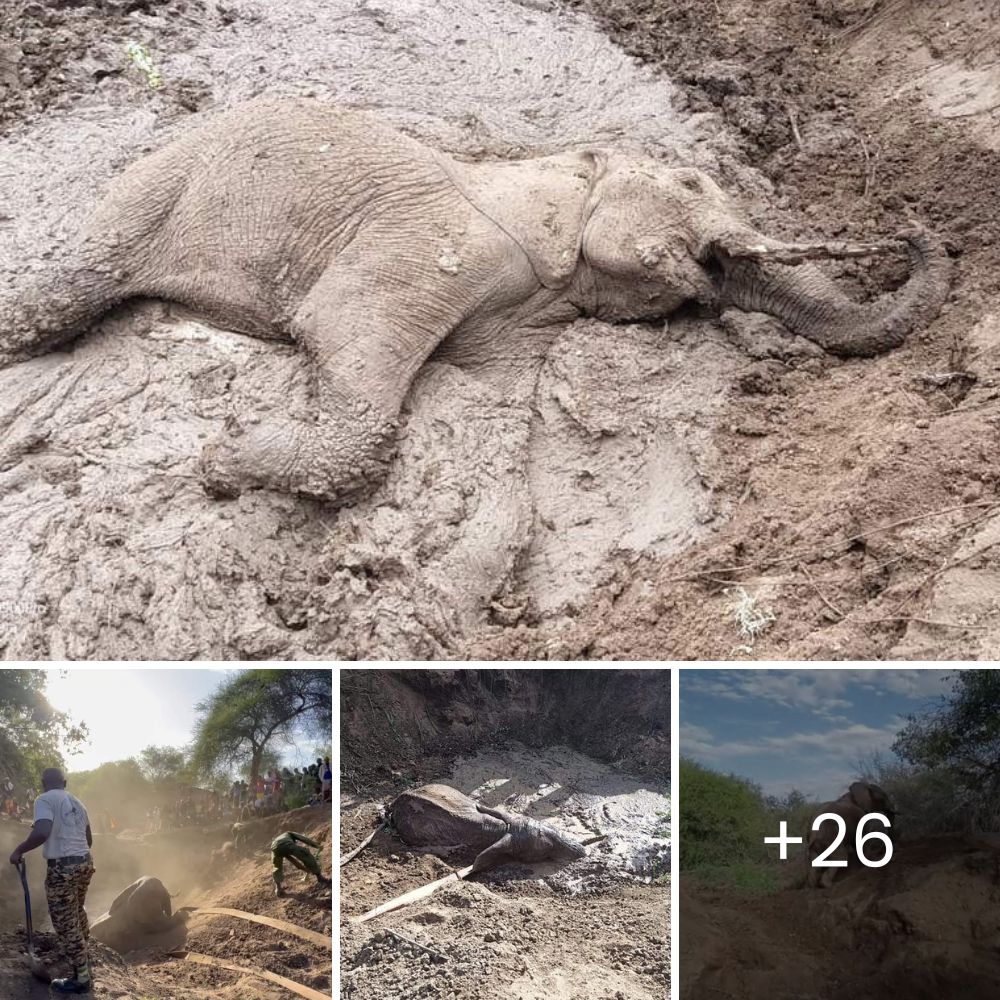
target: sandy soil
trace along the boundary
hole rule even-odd
[[[852,870],[827,892],[792,887],[773,895],[748,895],[699,887],[689,880],[682,886],[680,950],[682,1000],[714,1000],[739,997],[749,1000],[883,1000],[899,996],[925,1000],[946,996],[982,1000],[995,995],[998,970],[997,948],[1000,943],[1000,923],[996,910],[998,847],[972,839],[940,838],[898,844],[891,866],[877,870]]]
[[[322,869],[331,871],[330,808],[305,808],[248,824],[246,849],[224,868],[212,869],[208,854],[229,838],[228,828],[187,829],[133,837],[95,838],[95,873],[86,907],[92,919],[100,915],[118,892],[141,874],[156,874],[171,891],[175,911],[183,907],[219,906],[276,918],[328,935],[332,932],[331,892],[318,887],[313,879],[301,885],[297,876],[286,875],[286,897],[274,898],[268,844],[277,833],[291,828],[323,841]],[[168,956],[168,951],[183,950],[213,956],[249,969],[265,969],[326,994],[333,988],[330,950],[272,928],[237,918],[194,912],[188,922],[186,933],[172,933],[124,957],[93,941],[95,980],[101,994],[125,1000],[287,1000],[288,990],[257,977],[190,963]],[[3,898],[0,921],[0,996],[48,997],[48,988],[30,979],[25,960],[21,884],[2,870]],[[30,887],[40,955],[50,957],[50,967],[58,974],[64,974],[47,916],[41,866],[29,857]],[[0,823],[0,835],[16,843],[20,837]]]

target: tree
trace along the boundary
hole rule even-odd
[[[143,773],[148,780],[159,787],[168,788],[186,780],[188,767],[183,750],[171,747],[150,745],[140,752],[138,763]]]
[[[196,723],[191,765],[199,775],[209,777],[238,768],[247,768],[251,782],[260,774],[267,753],[282,745],[293,745],[296,736],[315,737],[328,735],[332,722],[332,673],[327,670],[292,670],[272,669],[246,671],[224,682],[218,690],[197,706],[200,717]]]
[[[47,701],[44,694],[46,671],[31,669],[0,670],[0,777],[9,776],[20,784],[37,786],[44,767],[63,766],[64,760],[60,745],[70,751],[87,737],[86,725],[74,724],[66,714],[56,711]]]
[[[948,767],[966,788],[993,799],[1000,790],[1000,671],[988,669],[959,670],[952,678],[952,692],[940,699],[937,705],[918,715],[908,716],[906,725],[899,733],[892,749],[902,760],[928,768]]]
[[[105,811],[127,824],[138,822],[148,807],[159,802],[160,796],[145,776],[136,759],[106,762],[91,770],[72,773],[68,776],[67,788],[82,800],[94,820]]]

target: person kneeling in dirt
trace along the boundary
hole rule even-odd
[[[289,831],[281,834],[272,841],[271,846],[272,864],[273,868],[272,875],[275,885],[275,896],[284,896],[282,885],[284,860],[288,860],[291,864],[309,874],[315,875],[320,885],[330,885],[332,880],[322,875],[317,856],[312,853],[309,848],[319,849],[321,845],[315,841],[299,833]]]
[[[187,918],[187,912],[172,913],[170,895],[160,880],[154,877],[143,876],[123,890],[112,902],[108,911],[94,922],[90,930],[92,936],[121,954],[147,946],[151,943],[149,938],[184,923]]]

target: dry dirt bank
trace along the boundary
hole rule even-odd
[[[997,915],[997,849],[983,843],[949,836],[899,844],[891,865],[883,870],[853,871],[827,892],[797,888],[770,895],[748,895],[684,885],[681,900],[681,1000],[714,1000],[739,997],[748,1000],[879,1000],[899,996],[922,1000],[948,996],[984,1000],[995,995],[999,964],[1000,924]]]
[[[327,874],[331,871],[330,808],[312,807],[249,823],[245,832],[247,846],[232,862],[212,869],[208,856],[230,836],[227,825],[206,830],[188,828],[137,837],[96,838],[94,852],[96,873],[88,898],[88,914],[95,919],[122,888],[143,874],[158,876],[171,892],[175,911],[183,907],[225,907],[283,920],[328,936],[333,928],[330,890],[317,887],[314,879],[303,885],[286,869],[286,897],[274,898],[268,844],[277,833],[292,828],[324,843],[320,865]],[[285,988],[253,976],[191,963],[166,955],[177,948],[215,957],[248,969],[265,969],[329,995],[332,985],[331,949],[263,925],[233,917],[194,913],[188,921],[186,936],[171,932],[145,949],[122,956],[92,941],[98,994],[128,1000],[285,1000],[291,995]],[[48,997],[48,988],[32,979],[26,965],[20,886],[15,875],[16,897],[7,872],[2,872],[4,908],[0,913],[0,997]],[[62,974],[46,911],[41,866],[29,855],[33,917],[40,938],[39,953],[51,956],[55,972]]]
[[[745,158],[774,184],[773,204],[817,235],[856,237],[892,232],[913,219],[929,224],[949,241],[957,264],[951,298],[934,326],[883,358],[859,361],[760,359],[733,383],[715,434],[712,490],[731,516],[706,539],[668,559],[642,558],[607,585],[570,630],[506,632],[475,649],[491,655],[545,655],[549,648],[568,656],[713,658],[744,655],[725,589],[741,584],[777,616],[751,655],[764,658],[993,657],[1000,655],[1000,582],[994,569],[998,533],[997,380],[1000,370],[1000,240],[1000,74],[994,61],[1000,30],[995,3],[959,0],[928,4],[907,0],[739,0],[726,4],[581,0],[625,49],[684,83],[683,109],[719,112],[737,136]],[[865,266],[845,269],[862,291],[892,274]]]
[[[669,679],[666,672],[618,678],[614,693],[623,710],[613,721],[623,740],[646,749],[630,760],[647,762],[642,777],[611,763],[621,749],[597,734],[604,726],[570,726],[569,721],[579,707],[568,694],[572,681],[549,677],[559,671],[345,671],[342,676],[342,746],[341,841],[345,852],[363,840],[378,822],[379,810],[406,786],[441,780],[487,804],[518,811],[553,824],[581,840],[604,835],[584,859],[565,866],[508,864],[440,890],[429,898],[360,925],[349,919],[472,861],[474,853],[460,851],[441,857],[406,846],[392,831],[381,830],[368,848],[341,870],[342,989],[344,997],[569,1000],[644,1000],[662,996],[669,981],[669,888],[660,880],[669,866],[669,805],[667,759],[650,752],[660,744],[649,736],[650,724],[669,725]],[[645,703],[645,715],[623,708]],[[511,739],[514,733],[532,742],[528,746]],[[637,675],[640,671],[613,671],[608,674]],[[654,676],[664,693],[657,697]]]

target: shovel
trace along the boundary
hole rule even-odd
[[[25,922],[27,934],[27,951],[32,975],[46,983],[51,982],[51,976],[43,963],[34,952],[33,939],[33,929],[29,888],[26,876],[26,868],[25,863],[22,859],[16,866],[22,883],[25,902]]]

